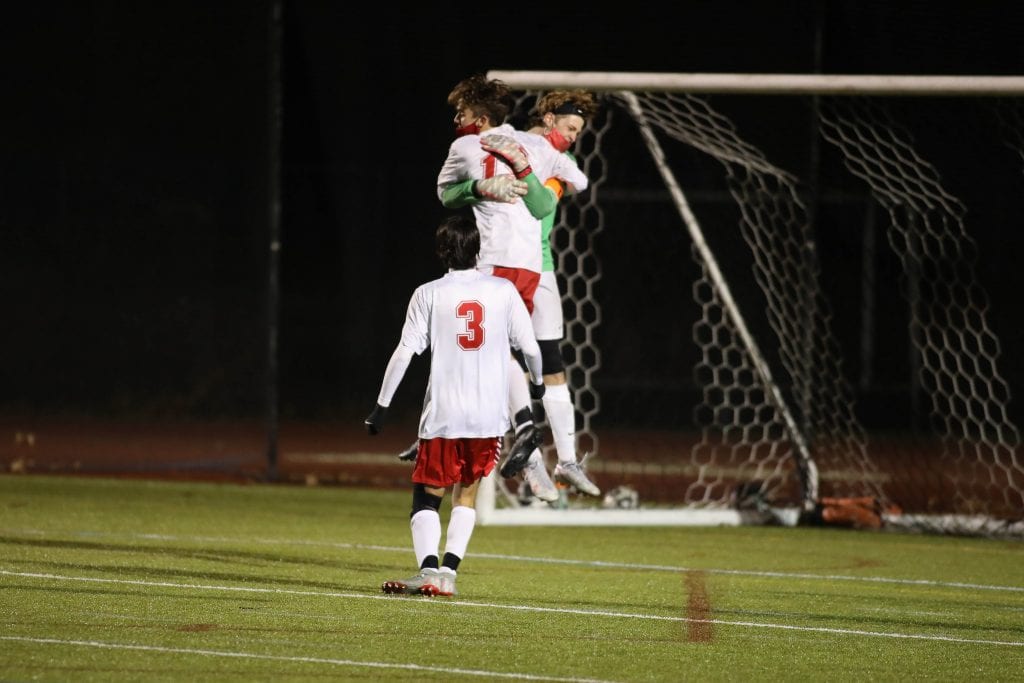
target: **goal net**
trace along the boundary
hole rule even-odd
[[[517,482],[489,480],[478,503],[483,524],[667,524],[822,523],[992,535],[1024,535],[1024,465],[1009,381],[1022,373],[1001,351],[1000,337],[1018,335],[1014,253],[1024,202],[1024,79],[1013,77],[914,77],[490,72],[518,90],[521,114],[546,90],[582,88],[599,93],[602,107],[573,150],[592,182],[589,191],[562,203],[553,239],[567,325],[563,351],[576,408],[580,455],[590,453],[587,470],[606,495],[597,501],[568,493],[560,504],[541,504],[519,495]]]

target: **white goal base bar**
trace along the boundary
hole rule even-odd
[[[523,507],[491,510],[483,514],[478,510],[477,523],[486,526],[602,526],[678,526],[701,527],[754,525],[765,525],[765,516],[754,511],[744,511],[725,509],[613,509],[568,509]]]
[[[497,487],[496,470],[481,482],[476,503],[477,523],[482,526],[613,527],[631,526],[692,527],[782,526],[795,527],[800,523],[801,509],[797,507],[770,507],[763,509],[707,508],[632,508],[574,507],[562,508],[546,505],[515,507],[496,507]],[[1024,538],[1024,521],[995,520],[983,515],[882,514],[884,529],[896,531],[918,532],[924,529],[958,529],[962,533]]]
[[[636,508],[630,509],[594,507],[590,508],[559,508],[548,506],[499,508],[495,505],[497,489],[496,470],[482,480],[476,500],[477,523],[483,526],[680,526],[699,527],[761,525],[769,524],[795,526],[801,511],[797,508],[774,508],[766,512],[725,508]]]

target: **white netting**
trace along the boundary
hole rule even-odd
[[[605,490],[621,483],[639,489],[641,504],[706,510],[802,506],[806,511],[823,498],[866,497],[904,512],[888,521],[934,530],[968,533],[1019,533],[1024,515],[1024,468],[991,305],[978,272],[978,246],[969,234],[964,202],[944,187],[937,165],[910,131],[936,135],[974,131],[978,121],[957,122],[967,103],[938,104],[925,98],[704,97],[672,93],[620,92],[602,97],[602,112],[575,150],[593,183],[590,193],[564,203],[554,235],[567,319],[566,352],[583,450],[594,451],[591,472]],[[1019,199],[1024,142],[1020,102],[1004,100],[996,107],[978,97],[969,104],[1001,136],[968,144],[997,191],[979,213],[982,220],[996,214],[993,204]],[[886,210],[889,252],[873,251],[874,205]],[[902,295],[864,301],[890,281]],[[1006,191],[1006,157],[1017,172],[1012,196]],[[816,149],[812,164],[793,150]]]
[[[1024,511],[1024,462],[1021,458],[1019,433],[1007,414],[1011,391],[997,368],[1001,353],[999,341],[988,322],[990,301],[976,274],[976,247],[965,226],[966,206],[944,189],[937,170],[915,152],[910,134],[895,124],[888,111],[867,99],[827,100],[822,110],[823,136],[842,151],[848,170],[868,183],[876,199],[890,214],[889,242],[908,273],[906,297],[910,300],[912,341],[920,357],[919,378],[929,398],[933,428],[943,443],[935,462],[953,492],[948,511],[960,514],[979,514],[1012,520]]]

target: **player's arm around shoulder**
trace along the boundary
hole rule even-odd
[[[524,178],[527,186],[527,191],[523,199],[532,216],[539,220],[554,212],[557,207],[558,199],[554,191],[544,185],[536,175],[532,173]]]
[[[473,192],[474,178],[472,174],[472,153],[479,148],[478,136],[472,135],[467,135],[452,142],[437,179],[437,193],[442,205],[448,208],[458,208],[475,203],[478,199]]]

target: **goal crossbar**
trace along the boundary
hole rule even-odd
[[[1024,75],[888,75],[725,73],[586,72],[510,70],[490,70],[487,77],[501,80],[514,89],[541,90],[556,88],[577,88],[598,91],[618,91],[622,90],[670,92],[797,95],[866,95],[975,96],[1024,95]]]

